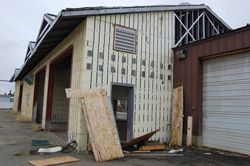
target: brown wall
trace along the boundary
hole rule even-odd
[[[174,88],[180,86],[184,86],[184,133],[186,133],[187,116],[193,116],[193,135],[197,136],[201,135],[202,117],[202,63],[204,59],[209,58],[213,58],[217,56],[223,56],[232,55],[240,52],[249,51],[250,49],[250,26],[247,26],[230,32],[197,42],[179,47],[173,49],[175,54],[178,50],[185,50],[187,57],[181,60],[177,59],[176,54],[174,60]]]

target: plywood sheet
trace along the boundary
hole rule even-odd
[[[69,89],[71,90],[66,89],[67,97],[81,97],[81,104],[85,119],[87,128],[89,133],[89,137],[96,161],[101,161],[112,160],[112,159],[124,157],[121,147],[118,133],[110,101],[106,94],[106,90],[98,89],[85,90]]]
[[[35,166],[47,166],[60,164],[74,162],[79,161],[80,160],[71,156],[63,156],[59,157],[55,157],[46,159],[36,160],[32,160],[27,162]]]
[[[183,87],[181,86],[182,87],[175,88],[173,92],[173,101],[172,120],[172,124],[171,143],[169,144],[176,146],[182,146],[182,142],[183,124]]]

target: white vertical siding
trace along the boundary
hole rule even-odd
[[[114,15],[92,16],[87,18],[84,56],[86,60],[83,67],[84,83],[84,88],[100,87],[104,87],[110,96],[111,82],[129,84],[133,84],[135,93],[134,100],[134,105],[133,136],[135,137],[147,132],[159,129],[161,130],[151,139],[163,142],[168,141],[170,129],[168,125],[170,123],[171,97],[172,85],[172,69],[168,70],[168,65],[172,66],[173,60],[171,47],[172,48],[174,41],[174,27],[173,12],[150,12],[148,13],[118,14]],[[114,25],[119,25],[131,28],[136,29],[138,37],[136,54],[132,54],[113,50]],[[131,73],[132,69],[136,70],[137,76],[132,76]],[[87,64],[92,64],[92,69],[87,69]],[[98,70],[99,65],[103,65],[103,71]],[[136,64],[132,64],[132,58],[136,58]],[[111,73],[111,67],[115,67],[115,72]],[[114,54],[115,56],[115,62],[110,58]],[[120,73],[123,68],[126,70],[125,74]],[[88,51],[92,51],[92,56],[88,56]],[[141,72],[145,72],[145,77],[141,77]],[[163,74],[163,80],[160,79],[160,74]],[[122,58],[126,58],[126,62],[122,62]],[[154,78],[151,78],[151,71],[154,75]],[[141,64],[145,59],[146,65]],[[170,80],[168,80],[168,75],[171,76]],[[99,56],[103,53],[103,58]]]

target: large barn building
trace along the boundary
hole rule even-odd
[[[173,82],[173,47],[179,46],[222,33],[229,31],[230,27],[209,8],[205,5],[180,4],[180,5],[143,6],[129,7],[103,7],[64,9],[57,15],[45,14],[36,41],[29,43],[24,63],[19,72],[14,79],[16,83],[14,110],[38,123],[46,130],[59,132],[67,138],[75,139],[78,143],[81,150],[87,150],[88,136],[79,101],[75,99],[66,99],[65,88],[90,88],[101,87],[106,89],[113,105],[114,112],[121,141],[126,142],[139,135],[158,129],[161,130],[151,139],[163,142],[168,142],[170,138],[172,96]]]

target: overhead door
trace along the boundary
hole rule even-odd
[[[204,146],[209,147],[246,154],[250,155],[250,53],[231,56],[226,56],[203,61],[203,127],[202,140],[201,142]]]

